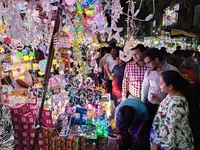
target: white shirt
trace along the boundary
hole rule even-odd
[[[109,55],[106,59],[107,65],[108,63],[108,67],[111,73],[114,67],[117,63],[116,64],[116,59],[115,61],[111,55]],[[111,78],[108,80],[113,80]]]

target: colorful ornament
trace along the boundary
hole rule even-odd
[[[65,3],[68,5],[74,5],[76,2],[76,0],[65,0]]]
[[[23,56],[24,55],[20,52],[18,52],[17,55],[18,58],[22,58]]]
[[[57,50],[59,50],[61,48],[70,48],[70,46],[71,46],[69,37],[66,33],[62,31],[58,31],[54,36],[53,38],[54,42],[53,40],[54,44],[54,48]]]

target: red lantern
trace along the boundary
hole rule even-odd
[[[6,43],[11,44],[11,39],[8,37],[6,37],[5,40]]]

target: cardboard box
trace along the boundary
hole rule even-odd
[[[21,131],[21,138],[29,138],[29,132],[27,131]]]
[[[53,127],[53,123],[52,118],[50,118],[42,117],[42,126],[47,127],[48,128]]]
[[[37,146],[36,144],[37,150],[39,148],[43,148],[44,147],[44,143],[43,139],[37,139]],[[34,138],[30,138],[29,142],[30,146],[33,146],[34,140]]]
[[[33,138],[34,140],[36,130],[30,130],[29,132],[30,138]]]
[[[36,130],[36,127],[35,122],[34,124],[30,124],[29,126],[29,130]]]
[[[30,106],[29,110],[33,116],[37,117],[39,113],[39,109],[38,105],[35,105],[31,107]]]
[[[14,134],[15,139],[20,139],[21,137],[21,132],[19,131],[15,131]]]
[[[21,124],[21,130],[25,131],[23,130],[29,130],[29,125],[27,124]]]
[[[27,107],[30,112],[30,108],[36,105],[36,103],[35,99],[30,100],[27,104]]]
[[[20,145],[15,145],[15,150],[22,150],[22,146]]]
[[[22,138],[22,140],[21,141],[23,146],[25,147],[29,147],[30,145],[30,143],[29,138]]]
[[[43,139],[42,132],[39,132],[38,138],[39,137],[41,139]]]
[[[49,128],[43,128],[42,131],[42,137],[45,138],[55,138],[53,137],[58,136],[58,134],[56,130],[51,128],[47,129]]]
[[[17,116],[12,116],[12,122],[15,123],[19,123],[20,122],[20,118]]]
[[[29,146],[22,146],[22,150],[30,150],[32,148]]]
[[[34,138],[30,138],[30,140],[29,141],[31,146],[32,146],[34,142]]]
[[[37,150],[44,150],[44,146],[39,146],[38,145]],[[48,150],[52,150],[54,149],[50,149]]]
[[[42,117],[47,118],[52,118],[52,111],[50,110],[43,110],[42,113]]]
[[[43,139],[38,139],[38,145],[39,147],[43,147],[44,146],[44,142]]]
[[[31,113],[28,115],[28,123],[31,124],[35,124],[36,119],[35,115],[34,117]]]
[[[19,116],[27,112],[27,105],[25,102],[24,104],[20,104],[10,108],[11,112],[11,115],[15,116]]]
[[[28,115],[31,113],[29,112],[27,113],[26,113],[20,116],[20,122],[23,124],[29,124],[28,121]]]
[[[52,146],[44,145],[44,150],[54,150],[53,148],[53,144]]]
[[[60,148],[61,147],[65,147],[65,139],[59,138],[57,135],[54,139],[55,143],[55,147]]]
[[[44,144],[45,145],[49,145],[49,139],[47,138],[43,138]]]
[[[16,146],[20,146],[20,139],[15,139],[14,142]]]
[[[21,127],[20,124],[16,123],[13,124],[14,131],[20,131]]]

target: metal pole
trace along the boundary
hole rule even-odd
[[[47,91],[49,78],[52,65],[52,63],[54,55],[55,49],[53,47],[53,36],[57,31],[58,33],[60,23],[60,19],[59,18],[61,17],[59,17],[62,13],[62,9],[59,7],[58,6],[56,20],[55,19],[55,24],[52,36],[50,45],[49,50],[49,52],[47,64],[45,72],[44,79],[43,88],[44,86],[42,101],[41,106],[39,112],[38,120],[38,124],[41,125],[41,121],[42,113],[44,105],[45,97]],[[34,141],[33,145],[32,150],[35,150],[35,148],[37,144],[37,140],[40,128],[41,127],[37,128],[36,127],[35,138],[34,136]],[[62,5],[62,0],[60,0],[59,4]]]
[[[1,62],[0,63],[0,104],[3,103],[4,103],[4,101],[2,91],[2,85],[1,81],[2,77],[1,73],[2,69]]]

